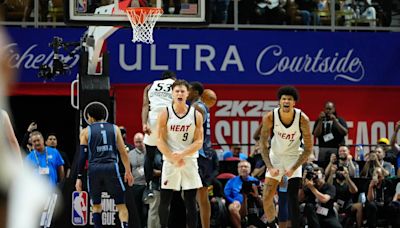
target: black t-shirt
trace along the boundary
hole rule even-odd
[[[395,186],[394,186],[392,181],[390,180],[384,179],[386,180],[383,180],[381,185],[374,188],[375,194],[375,202],[383,203],[386,205],[387,205],[392,201],[395,191]]]
[[[318,138],[318,143],[319,147],[330,148],[338,148],[340,144],[341,145],[345,145],[345,135],[344,135],[340,133],[336,124],[334,124],[332,120],[322,120],[322,132],[320,136]],[[340,117],[337,117],[338,121],[341,125],[347,129],[348,129],[347,125],[344,119]],[[330,134],[331,132],[334,138],[333,139],[326,142],[324,140],[324,135]],[[321,121],[319,118],[314,125],[314,126],[313,133],[319,121]]]
[[[348,184],[344,182],[343,184],[339,184],[335,179],[334,184],[334,186],[336,190],[336,195],[334,199],[339,205],[340,207],[340,211],[345,209],[350,205],[352,204],[352,195],[350,192]]]
[[[334,199],[336,194],[336,190],[334,186],[327,183],[325,183],[318,191],[323,194],[328,194],[331,198],[328,202],[324,203],[319,202],[317,203],[315,195],[311,192],[311,190],[307,188],[304,190],[307,204],[308,203],[316,204],[319,204],[320,206],[328,209],[328,216],[335,216],[335,213],[333,209]]]

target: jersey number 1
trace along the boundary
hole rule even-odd
[[[101,130],[101,132],[103,140],[103,144],[107,144],[107,138],[106,131],[105,130]]]

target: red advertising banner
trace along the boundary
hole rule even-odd
[[[323,110],[325,102],[330,101],[335,102],[338,115],[345,119],[349,128],[349,133],[346,139],[346,144],[376,144],[377,140],[382,137],[390,138],[393,133],[396,121],[400,120],[400,107],[399,103],[400,91],[399,87],[375,86],[314,86],[302,85],[296,87],[300,94],[300,99],[295,106],[301,109],[310,117],[312,127],[319,114]],[[220,145],[214,148],[229,149],[228,144],[237,143],[245,145],[254,144],[252,136],[258,125],[263,114],[277,106],[278,102],[275,94],[280,85],[205,85],[205,87],[214,90],[218,97],[218,103],[211,109],[212,143]],[[128,131],[128,141],[132,142],[133,135],[137,132],[142,131],[141,114],[144,84],[113,84],[111,93],[114,94],[116,107],[116,124],[125,126]],[[58,85],[56,92],[49,87],[34,83],[27,85],[19,85],[14,92],[14,95],[28,94],[45,95],[53,95],[68,94],[70,89],[68,84]],[[247,152],[251,150],[249,146],[244,146],[242,151]]]

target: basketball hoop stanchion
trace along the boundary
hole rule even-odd
[[[134,8],[126,8],[125,11],[128,17],[132,27],[133,31],[133,37],[132,42],[141,42],[151,44],[154,42],[153,37],[153,31],[155,24],[160,16],[163,14],[162,8],[148,7],[138,7]]]

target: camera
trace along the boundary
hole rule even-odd
[[[311,165],[307,165],[303,168],[305,169],[306,177],[305,175],[306,179],[311,180],[313,179],[315,175],[313,166]]]
[[[253,193],[253,185],[257,185],[258,183],[258,181],[253,181],[243,180],[242,185],[242,187],[240,193],[247,194],[251,193],[252,191]]]
[[[62,55],[60,55],[59,50],[61,48],[67,51],[68,51],[68,47],[79,47],[69,53],[69,56],[73,56],[75,53],[81,49],[81,43],[79,42],[69,42],[69,43],[62,41],[64,40],[60,37],[54,36],[52,42],[48,44],[53,50],[53,55],[54,53],[52,65],[42,65],[39,67],[39,71],[37,76],[40,78],[44,78],[45,80],[50,79],[54,79],[56,76],[66,74],[70,69],[68,65],[65,63],[69,60],[63,59]]]
[[[338,171],[344,171],[344,167],[343,166],[338,164],[337,172]]]
[[[306,179],[311,180],[315,179],[316,177],[317,179],[317,175],[312,171],[311,172],[307,172],[306,175]]]

